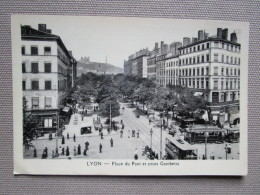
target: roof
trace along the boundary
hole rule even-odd
[[[198,132],[202,131],[211,132],[224,132],[224,129],[220,129],[219,127],[211,125],[205,125],[201,124],[199,125],[192,125],[192,129],[187,131],[190,132]]]
[[[239,46],[241,45],[239,43],[231,42],[231,41],[220,38],[214,37],[208,37],[210,38],[206,39],[193,43],[189,44],[185,46],[180,47],[178,48],[179,50],[193,46],[195,46],[195,45],[209,41],[220,41],[228,43]]]
[[[59,36],[49,33],[40,31],[35,29],[30,26],[26,25],[22,25],[24,26],[21,26],[21,36],[22,40],[37,40],[48,41],[52,40],[53,41],[57,41],[58,43],[62,48],[65,52],[69,58],[74,59],[73,57],[67,49],[66,47]]]
[[[185,151],[190,150],[196,150],[197,148],[193,145],[190,144],[184,140],[180,139],[180,138],[176,136],[174,137],[169,137],[165,138],[172,142],[175,146],[182,150],[187,150]]]

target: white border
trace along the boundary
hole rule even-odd
[[[88,160],[84,159],[80,160],[59,160],[53,159],[49,160],[33,159],[23,159],[22,136],[22,94],[21,53],[21,41],[20,24],[27,20],[30,24],[30,19],[37,17],[37,19],[46,18],[46,17],[50,19],[56,18],[75,17],[75,20],[79,21],[83,21],[86,16],[58,16],[50,15],[46,16],[40,15],[12,15],[11,20],[12,45],[13,89],[13,117],[14,147],[14,174],[56,175],[177,175],[181,176],[188,175],[231,175],[238,176],[247,175],[248,170],[247,166],[248,162],[247,151],[247,116],[248,110],[247,106],[248,100],[248,93],[247,89],[248,83],[248,62],[249,28],[249,23],[245,22],[210,21],[194,20],[175,20],[178,21],[194,23],[203,22],[206,24],[213,23],[217,25],[226,24],[239,27],[242,31],[240,39],[241,46],[241,64],[240,68],[241,76],[240,81],[241,85],[240,90],[240,114],[241,118],[240,129],[240,160],[202,160],[186,161],[182,160],[168,161],[157,161],[158,163],[162,162],[169,163],[167,162],[178,163],[178,165],[166,166],[126,166],[117,167],[111,165],[112,160],[96,160],[97,161],[102,163],[102,166],[87,166],[87,162],[93,162],[94,160]],[[174,20],[172,19],[130,18],[126,18],[128,20]],[[125,163],[129,161],[130,165],[134,160],[115,160],[113,161]],[[138,162],[147,164],[152,161],[138,161]],[[93,17],[93,21],[97,18],[102,18],[100,17]],[[105,162],[109,162],[109,165],[104,165]],[[124,20],[125,18],[120,18]]]

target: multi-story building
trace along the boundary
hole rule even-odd
[[[156,78],[156,57],[160,52],[160,48],[158,46],[158,42],[156,42],[155,45],[154,49],[150,54],[150,55],[147,59],[147,77],[148,79],[152,79],[155,80]]]
[[[218,35],[223,37],[211,37],[179,48],[180,52],[179,61],[179,85],[185,86],[191,88],[198,92],[202,92],[205,98],[210,104],[211,112],[213,120],[217,120],[221,110],[225,113],[226,121],[230,116],[231,110],[236,110],[239,106],[240,66],[240,45],[235,41],[237,40],[236,35],[233,34],[230,41],[226,39],[227,28],[224,32],[218,29]]]
[[[127,75],[133,75],[145,78],[147,78],[147,60],[150,54],[150,52],[147,47],[146,49],[143,49],[137,52],[132,55],[129,56],[128,60],[124,62],[124,73]]]
[[[72,57],[72,53],[68,51],[60,37],[51,33],[52,30],[46,29],[46,24],[39,24],[39,29],[37,30],[28,26],[21,26],[21,37],[22,43],[21,47],[22,57],[22,83],[23,95],[26,99],[27,103],[27,111],[33,115],[37,115],[41,121],[43,131],[55,130],[58,110],[60,109],[69,93],[71,89],[75,85],[76,73],[76,60]]]

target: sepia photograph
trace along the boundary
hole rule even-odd
[[[15,115],[14,144],[20,160],[14,162],[29,162],[33,172],[38,173],[34,165],[54,162],[61,167],[63,162],[77,162],[83,161],[89,166],[120,166],[129,160],[132,167],[146,165],[165,169],[163,173],[167,175],[168,165],[180,166],[182,162],[191,162],[203,166],[206,161],[215,166],[219,161],[220,169],[226,161],[232,168],[232,163],[240,165],[241,170],[246,170],[247,125],[247,90],[248,24],[242,25],[238,22],[160,19],[152,18],[88,17],[60,16],[23,16],[12,17],[14,100],[14,108],[19,110]],[[237,174],[241,173],[238,165]],[[72,169],[68,174],[74,174]]]

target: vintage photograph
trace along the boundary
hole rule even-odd
[[[37,15],[29,20],[19,21],[15,27],[20,39],[19,48],[13,48],[19,55],[20,65],[15,64],[17,71],[20,75],[18,93],[22,107],[22,130],[21,143],[23,159],[44,161],[49,160],[131,160],[135,161],[144,160],[150,161],[163,160],[224,161],[241,159],[241,142],[240,113],[241,103],[240,99],[241,75],[240,67],[244,65],[242,52],[246,42],[241,42],[244,31],[242,26],[225,22],[137,18],[87,17],[78,18],[70,17],[65,18],[50,16],[37,19]]]

